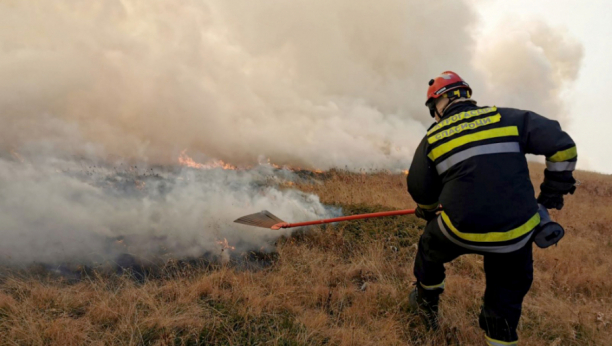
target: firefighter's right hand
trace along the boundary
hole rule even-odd
[[[415,216],[416,216],[429,222],[430,221],[434,219],[437,215],[437,209],[429,210],[422,209],[421,207],[417,206],[416,210],[415,211]]]
[[[561,210],[564,205],[564,195],[574,193],[576,189],[576,180],[572,177],[566,181],[558,181],[546,177],[540,187],[540,193],[537,199],[538,203],[541,204],[548,209],[554,209]]]
[[[553,192],[541,191],[536,201],[543,206],[548,209],[554,209],[561,210],[564,205],[564,199],[562,194]]]

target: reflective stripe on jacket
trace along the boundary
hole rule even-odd
[[[416,150],[408,175],[408,192],[421,207],[442,204],[444,210],[440,219],[451,240],[467,247],[505,252],[525,243],[539,222],[539,218],[533,185],[530,180],[525,154],[546,155],[546,177],[554,179],[556,174],[561,178],[574,171],[578,154],[574,142],[561,128],[558,122],[543,117],[533,112],[508,108],[478,107],[467,101],[450,106],[439,123],[433,125]]]

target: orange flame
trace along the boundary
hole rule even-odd
[[[10,151],[12,156],[19,161],[19,162],[24,163],[24,160],[20,154],[14,150],[11,149]]]
[[[282,169],[283,167],[279,165],[275,164],[271,162],[270,158],[267,158],[265,164],[266,164],[273,167],[277,169]],[[261,160],[260,163],[261,164],[262,164]]]
[[[230,246],[226,238],[225,237],[223,241],[217,241],[217,245],[218,244],[222,247],[222,251],[226,250],[227,249],[231,250],[235,250],[235,248],[234,246]]]
[[[208,169],[221,168],[225,170],[233,170],[237,169],[237,167],[221,160],[210,160],[205,163],[200,163],[196,162],[190,157],[186,153],[186,149],[181,152],[178,160],[181,165],[193,168],[202,169]]]
[[[135,180],[135,183],[136,189],[141,190],[145,188],[146,184],[146,182],[139,180]]]
[[[240,168],[229,163],[227,163],[219,159],[213,159],[203,163],[196,162],[195,160],[186,154],[186,149],[179,154],[178,160],[179,164],[188,167],[199,169],[209,169],[220,168],[226,170],[249,169],[254,167],[251,166],[240,166]],[[262,165],[268,165],[276,169],[285,169],[290,170],[295,172],[299,171],[306,170],[319,174],[325,172],[320,169],[304,169],[300,167],[293,167],[284,165],[282,166],[274,163],[268,158],[264,161],[260,161],[259,164]]]

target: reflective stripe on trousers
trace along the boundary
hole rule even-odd
[[[488,346],[516,346],[518,345],[518,341],[509,342],[497,340],[491,338],[486,335],[485,334],[485,338]]]
[[[515,251],[523,247],[530,241],[533,230],[526,235],[524,239],[517,243],[508,245],[498,246],[481,246],[466,244],[454,238],[448,231],[440,215],[437,218],[438,225],[442,233],[452,242],[460,246],[471,250],[483,252],[500,253],[507,253]]]
[[[429,285],[429,286],[422,284],[424,283],[419,282],[420,286],[424,289],[430,291],[432,290],[443,289],[445,288],[445,281],[443,281],[439,284],[435,285]]]

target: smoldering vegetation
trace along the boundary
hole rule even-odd
[[[8,266],[30,266],[35,264],[55,271],[69,273],[74,266],[97,267],[145,267],[148,263],[157,265],[171,259],[224,262],[241,257],[248,258],[253,251],[264,254],[274,248],[273,242],[280,236],[290,234],[290,230],[275,231],[236,224],[231,221],[247,213],[268,209],[288,220],[303,220],[327,217],[341,213],[339,208],[324,206],[315,195],[291,189],[291,185],[301,182],[317,183],[311,172],[301,173],[264,164],[248,169],[229,170],[220,168],[198,169],[180,166],[141,166],[119,163],[112,165],[84,160],[34,159],[15,156],[0,159],[0,227],[2,234],[0,245],[0,264]]]
[[[152,345],[478,345],[483,343],[483,333],[477,322],[485,286],[482,257],[475,255],[462,256],[446,266],[446,288],[441,300],[441,330],[436,333],[426,331],[419,319],[407,311],[408,295],[412,287],[412,264],[424,222],[411,215],[349,222],[279,238],[269,264],[260,270],[247,270],[231,263],[200,266],[178,261],[166,263],[163,274],[136,281],[133,272],[126,271],[119,275],[89,274],[79,282],[46,276],[35,277],[14,275],[0,279],[0,343],[76,345],[102,344]],[[553,217],[565,227],[567,234],[557,247],[534,249],[534,283],[524,302],[519,332],[521,343],[527,345],[609,345],[612,338],[612,282],[608,275],[612,269],[612,216],[608,208],[612,193],[611,176],[578,171],[575,176],[583,183],[574,195],[567,196],[563,211],[552,211]],[[347,214],[415,207],[415,203],[405,192],[405,176],[385,173],[361,174],[335,171],[328,172],[321,184],[296,184],[297,188],[307,193],[317,193],[325,204],[341,205]],[[543,177],[544,165],[531,165],[532,179],[536,187]]]

